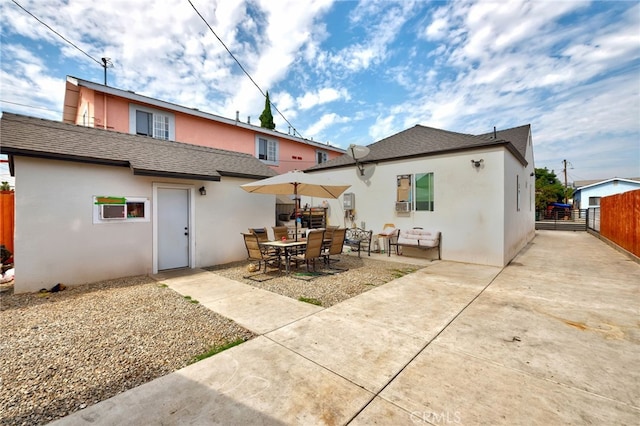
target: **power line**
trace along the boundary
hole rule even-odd
[[[266,94],[264,92],[240,62],[216,33],[210,25],[197,9],[194,5],[191,0],[188,0],[193,9],[202,20],[212,33],[218,40],[229,54],[232,58],[238,65],[245,74],[256,87],[260,92],[262,96],[266,98]],[[270,102],[273,107],[278,113],[292,129],[295,137],[296,132],[301,138],[302,136],[297,130],[284,116],[276,106],[276,105]]]
[[[61,38],[66,42],[75,48],[95,62],[102,67],[104,65],[99,61],[81,49],[76,45],[72,42],[67,39],[59,33],[26,9],[15,0],[11,0],[15,4],[25,12],[31,16],[51,31]]]
[[[0,102],[14,105],[26,107],[28,108],[39,109],[52,112],[60,113],[62,111],[58,110],[54,110],[49,108],[38,106],[33,106],[25,104],[15,102],[2,99],[0,99]]]

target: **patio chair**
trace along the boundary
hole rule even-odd
[[[307,240],[306,247],[304,253],[299,253],[292,256],[292,259],[296,261],[296,264],[299,261],[304,261],[306,264],[306,268],[309,272],[309,264],[312,263],[313,265],[313,269],[315,272],[315,260],[322,256],[322,252],[324,236],[324,230],[311,230],[307,236]]]
[[[249,232],[257,236],[259,243],[265,242],[269,242],[269,239],[266,227],[264,228],[248,228]],[[278,254],[277,250],[273,248],[262,246],[259,247],[266,255],[274,256]]]
[[[248,228],[250,233],[254,234],[258,236],[258,240],[261,242],[269,241],[268,233],[266,228]]]
[[[381,247],[379,251],[383,254],[385,250],[390,252],[391,243],[393,242],[395,237],[397,239],[398,233],[395,224],[391,223],[385,223],[383,227],[383,231],[382,231],[375,235],[376,242],[380,243],[379,242],[380,239],[383,239],[383,247]]]
[[[327,249],[330,246],[334,231],[340,227],[337,226],[328,226],[325,228],[324,243],[323,249]]]
[[[336,262],[340,259],[331,259],[331,256],[342,254],[346,232],[346,228],[339,228],[334,230],[331,240],[330,245],[323,250],[322,255],[324,259],[325,264],[331,269],[341,270],[346,271],[346,269],[336,268],[331,267],[331,262]]]
[[[288,231],[288,227],[286,226],[273,226],[272,229],[273,229],[274,237],[275,240],[289,239]]]
[[[268,273],[268,267],[280,269],[281,264],[279,255],[273,254],[263,251],[257,235],[252,233],[242,233],[243,236],[248,255],[248,260],[258,263],[258,268],[256,272],[264,271],[260,274],[257,274],[245,276],[242,278],[254,279],[255,276]],[[258,281],[265,281],[265,279]],[[267,279],[273,278],[271,277]]]

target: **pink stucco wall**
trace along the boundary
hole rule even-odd
[[[256,155],[256,135],[261,135],[260,128],[256,126],[254,130],[244,128],[178,112],[170,111],[175,116],[175,139],[180,142],[212,147]],[[111,95],[106,95],[106,108],[107,114],[105,116],[105,94],[81,86],[76,124],[82,124],[82,115],[86,105],[89,109],[89,113],[93,120],[94,127],[102,128],[106,118],[106,125],[108,129],[125,133],[129,133],[129,106],[132,102],[127,99]],[[295,169],[303,169],[316,165],[316,152],[323,149],[318,147],[282,138],[275,137],[270,134],[264,134],[268,138],[278,140],[279,154],[279,160],[277,165],[271,167],[280,174]],[[326,150],[329,160],[342,154],[337,152]],[[158,110],[157,106],[140,103],[135,104]]]

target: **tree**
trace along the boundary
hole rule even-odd
[[[549,171],[546,167],[544,169],[538,168],[535,169],[536,183],[535,182],[536,196],[536,209],[541,210],[545,209],[549,203],[558,202],[564,202],[565,189],[553,171]]]
[[[8,182],[6,181],[2,181],[0,185],[0,191],[11,191],[11,188]]]
[[[266,128],[271,130],[275,129],[276,126],[273,120],[273,116],[271,110],[271,105],[269,97],[269,93],[267,90],[265,102],[265,106],[263,111],[259,118],[261,123],[261,127]]]

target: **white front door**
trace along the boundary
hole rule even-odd
[[[158,270],[163,270],[186,267],[189,267],[189,249],[190,245],[189,226],[189,189],[157,188],[157,230]]]

